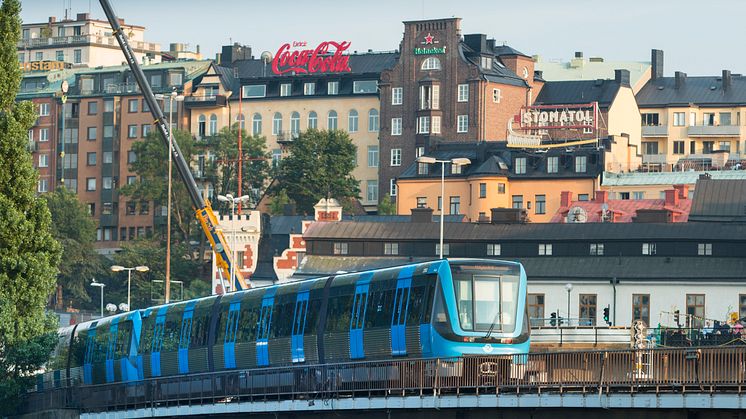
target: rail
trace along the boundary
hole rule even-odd
[[[549,353],[428,359],[409,359],[241,370],[148,379],[135,382],[84,386],[74,383],[69,387],[31,393],[26,396],[25,412],[53,409],[78,409],[82,412],[119,411],[139,408],[224,403],[244,401],[301,400],[324,400],[350,397],[433,396],[471,394],[484,395],[506,393],[610,393],[634,393],[638,392],[671,393],[694,392],[704,393],[727,392],[741,393],[746,386],[746,347],[667,349]]]

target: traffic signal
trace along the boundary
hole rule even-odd
[[[564,319],[560,316],[558,316],[558,322],[559,326],[562,326],[563,325],[563,321]]]
[[[550,325],[553,327],[557,326],[557,314],[556,312],[552,312],[550,315]]]
[[[680,320],[680,312],[679,310],[675,310],[674,313],[674,320],[677,326],[680,327],[681,327]]]
[[[603,309],[603,318],[604,322],[606,322],[608,326],[611,326],[610,317],[610,307],[608,306]]]

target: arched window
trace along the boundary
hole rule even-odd
[[[208,135],[212,136],[217,134],[218,130],[218,123],[217,116],[213,113],[210,117],[209,124],[209,128]]]
[[[252,131],[253,135],[261,135],[262,131],[262,117],[259,113],[255,113],[253,116],[252,121]]]
[[[290,120],[290,128],[292,137],[295,138],[299,135],[300,129],[300,114],[297,112],[292,112]]]
[[[275,135],[279,135],[282,131],[282,117],[281,113],[277,112],[274,114],[273,121],[273,127],[272,134]]]
[[[423,62],[421,68],[421,70],[440,70],[441,68],[440,60],[438,58],[434,57],[429,57],[424,61]]]
[[[336,130],[337,128],[337,112],[334,110],[330,110],[328,113],[328,119],[327,126],[328,130]]]
[[[245,116],[242,114],[238,114],[236,117],[236,121],[238,124],[241,130],[244,130],[245,128]]]
[[[348,118],[348,132],[357,132],[358,130],[358,113],[355,109],[351,109],[349,113]]]
[[[318,129],[318,117],[316,112],[312,110],[309,114],[308,119],[308,129]]]
[[[200,115],[198,121],[198,135],[203,138],[206,134],[206,116],[204,115]]]
[[[369,120],[368,123],[368,131],[371,132],[375,132],[379,131],[379,111],[376,109],[370,109],[368,115]]]

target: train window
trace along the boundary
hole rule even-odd
[[[365,322],[365,329],[380,328],[390,328],[391,324],[394,297],[396,285],[396,280],[393,276],[379,280],[375,276],[370,285],[368,304]]]
[[[114,359],[119,359],[127,357],[129,354],[130,343],[131,339],[132,325],[131,321],[119,322],[117,333],[117,339],[115,352]]]
[[[179,341],[179,349],[186,349],[189,347],[189,343],[191,338],[193,321],[193,316],[184,317],[181,323]],[[193,310],[191,314],[193,315]]]
[[[84,358],[88,333],[88,330],[80,330],[82,331],[77,331],[73,339],[71,347],[71,355],[70,368],[79,367],[83,365]]]
[[[205,310],[204,312],[196,313],[193,320],[192,333],[191,341],[189,347],[192,348],[202,347],[206,345],[208,332],[209,312]]]
[[[426,300],[428,291],[426,286],[418,286],[411,289],[409,304],[406,323],[408,326],[419,325],[423,315],[423,311],[427,305]]]
[[[270,338],[276,338],[289,337],[292,332],[293,319],[295,307],[295,294],[287,294],[277,298],[277,303],[274,308],[272,315],[270,333]],[[289,301],[291,296],[294,301]]]
[[[321,308],[321,302],[320,298],[311,298],[308,302],[308,307],[306,311],[305,328],[305,335],[315,335],[317,331],[319,315],[319,311]],[[314,293],[312,290],[311,296],[314,297]]]
[[[173,352],[177,350],[179,342],[183,311],[177,309],[173,309],[166,313],[166,317],[165,328],[164,326],[161,347],[161,352]]]
[[[463,331],[488,331],[511,332],[515,329],[517,304],[519,284],[519,271],[509,268],[500,271],[501,267],[481,266],[455,266],[453,274],[454,289],[459,322]]]
[[[144,318],[142,322],[141,334],[141,338],[139,343],[138,352],[140,354],[145,353],[149,353],[151,350],[154,331],[156,314],[152,312],[149,316]]]
[[[256,332],[259,319],[259,312],[261,309],[261,300],[257,298],[250,298],[242,302],[237,333],[237,342],[245,342],[243,343],[254,342],[256,339]]]
[[[93,351],[92,358],[94,363],[105,362],[109,342],[109,338],[110,334],[109,330],[108,325],[102,325],[97,327],[96,334],[94,341]]]
[[[349,330],[352,305],[354,296],[352,293],[347,295],[340,295],[329,299],[328,304],[328,314],[327,319],[326,332],[341,332]]]

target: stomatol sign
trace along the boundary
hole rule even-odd
[[[339,73],[350,72],[349,61],[349,55],[342,54],[350,47],[350,42],[340,42],[328,41],[320,43],[315,49],[300,49],[292,50],[291,48],[305,47],[307,42],[293,42],[293,44],[287,43],[281,46],[275,55],[272,64],[272,71],[276,74],[283,74],[291,72],[298,74],[321,73]]]
[[[573,105],[544,105],[524,107],[521,111],[520,118],[520,125],[521,129],[570,129],[589,128],[596,129],[598,125],[598,110],[597,103]]]

